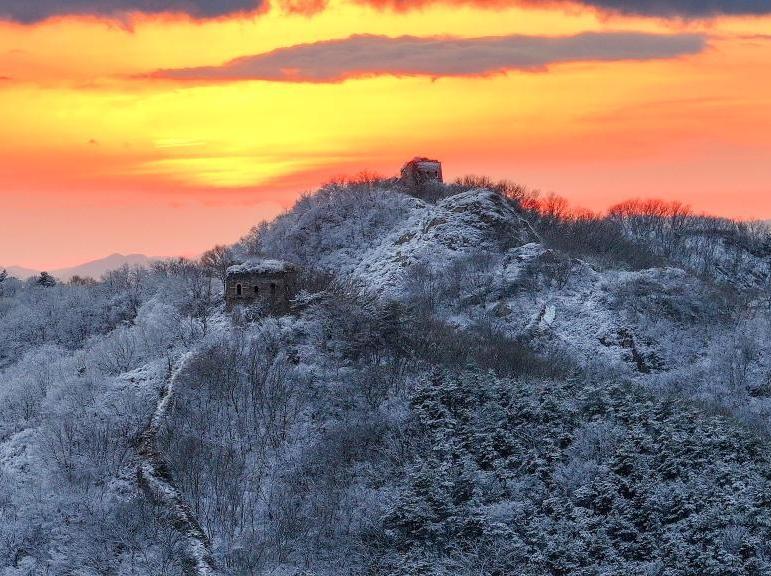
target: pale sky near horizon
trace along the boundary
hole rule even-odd
[[[313,189],[333,176],[367,170],[391,176],[413,155],[441,158],[449,179],[471,173],[507,179],[568,198],[573,205],[598,210],[633,196],[682,200],[698,211],[746,219],[771,218],[771,3],[752,0],[584,0],[580,3],[533,0],[288,0],[260,4],[257,0],[143,0],[41,0],[35,3],[0,0],[0,264],[53,269],[121,252],[162,256],[197,254],[217,243],[234,241],[256,223],[289,208],[301,191]]]

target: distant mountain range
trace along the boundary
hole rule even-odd
[[[131,265],[148,265],[159,259],[140,254],[131,254],[125,255],[116,253],[103,258],[91,261],[72,267],[50,270],[46,270],[59,280],[66,281],[70,280],[73,276],[88,277],[98,279],[106,272],[120,267],[126,264]],[[18,266],[9,266],[6,268],[9,275],[24,279],[38,274],[42,271]],[[0,269],[4,268],[0,265]]]
[[[9,275],[17,278],[24,279],[30,276],[38,274],[39,272],[35,270],[28,268],[16,266],[10,266],[4,267],[0,266],[0,270],[5,269]]]

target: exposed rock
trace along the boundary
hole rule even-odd
[[[499,318],[504,318],[510,315],[512,312],[511,308],[504,302],[500,302],[491,309],[494,315]]]

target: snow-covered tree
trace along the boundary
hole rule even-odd
[[[205,252],[201,257],[200,261],[205,270],[212,276],[219,279],[222,283],[224,291],[228,267],[235,263],[235,259],[232,248],[222,245],[218,245],[213,248]]]
[[[35,280],[35,284],[48,288],[55,286],[57,282],[55,278],[47,272],[43,271]]]
[[[274,221],[263,223],[234,248],[215,248],[208,264],[179,259],[111,271],[97,281],[40,286],[6,277],[0,306],[0,574],[180,574],[198,557],[230,574],[610,575],[763,574],[770,573],[771,390],[768,233],[754,226],[631,204],[609,216],[574,213],[559,199],[542,201],[519,187],[474,178],[435,190],[429,201],[402,194],[386,181],[364,178],[352,183],[331,183]],[[211,279],[222,274],[229,250],[239,257],[259,254],[291,260],[300,265],[298,306],[283,318],[225,312]]]

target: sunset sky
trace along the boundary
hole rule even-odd
[[[574,205],[599,210],[629,197],[656,197],[682,200],[697,210],[739,218],[771,218],[771,2],[767,0],[586,0],[582,3],[535,0],[283,0],[267,3],[251,0],[0,0],[0,264],[44,269],[71,265],[117,252],[140,252],[150,255],[194,255],[217,243],[234,241],[252,225],[291,206],[299,192],[317,187],[332,176],[368,170],[391,176],[413,155],[441,158],[446,178],[471,173],[511,179],[533,188],[566,196]]]

